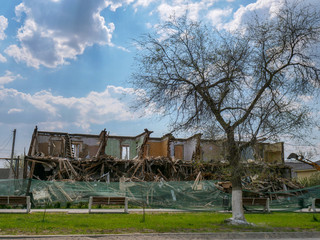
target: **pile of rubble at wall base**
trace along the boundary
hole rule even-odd
[[[304,188],[301,184],[294,179],[291,178],[290,173],[290,168],[282,164],[251,163],[244,166],[244,173],[242,179],[242,186],[244,190],[244,197],[267,197],[271,199],[277,199],[282,197],[286,197],[295,196],[302,193],[294,190],[298,190]],[[230,181],[220,181],[215,184],[218,189],[227,193],[231,193],[232,185]]]
[[[127,182],[158,181],[162,180],[167,181],[185,181],[216,180],[220,181],[216,185],[219,189],[225,192],[229,192],[232,187],[228,183],[231,176],[229,163],[225,162],[205,162],[207,163],[184,161],[180,160],[174,161],[172,159],[164,157],[148,158],[133,160],[121,160],[106,155],[102,157],[89,159],[72,160],[65,158],[60,158],[28,157],[29,164],[34,164],[34,170],[31,170],[30,176],[36,179],[45,180],[86,181],[119,182],[123,178]],[[244,176],[242,180],[244,189],[250,191],[246,195],[257,195],[262,196],[274,192],[298,189],[303,188],[298,183],[290,179],[290,169],[282,164],[270,164],[259,162],[244,163]]]
[[[244,177],[242,180],[243,194],[244,197],[256,197],[254,198],[263,197],[273,199],[277,199],[283,197],[298,196],[301,192],[293,190],[298,190],[304,188],[301,184],[297,182],[293,179],[289,179],[280,177],[271,178],[262,180],[256,179],[248,182],[248,177]],[[218,181],[215,185],[218,189],[222,191],[227,193],[231,193],[232,189],[232,185],[230,181]]]
[[[27,161],[30,163],[34,163],[35,167],[31,174],[35,179],[44,180],[62,180],[85,181],[99,181],[118,182],[123,177],[129,178],[132,181],[156,181],[161,178],[167,181],[183,181],[195,179],[194,175],[198,174],[195,171],[194,166],[191,162],[173,161],[169,158],[159,157],[150,159],[134,160],[124,160],[116,159],[110,156],[105,156],[105,157],[77,160],[72,160],[65,158],[56,158],[52,157],[48,158],[38,157],[28,157]]]

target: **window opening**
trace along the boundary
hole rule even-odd
[[[80,153],[81,149],[81,147],[80,143],[72,143],[72,147],[73,157],[75,158],[79,158]]]
[[[130,155],[129,157],[130,147],[128,146],[122,146],[122,159],[129,160],[129,159]]]

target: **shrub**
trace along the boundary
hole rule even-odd
[[[55,207],[53,208],[60,208],[61,207],[61,203],[59,202],[55,202],[53,206]]]
[[[305,187],[317,186],[320,185],[320,172],[317,172],[313,174],[309,177],[303,178],[298,180],[300,183],[301,184]]]

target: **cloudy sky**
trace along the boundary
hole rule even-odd
[[[166,119],[159,121],[156,115],[148,111],[138,113],[130,108],[134,93],[128,81],[134,68],[134,58],[136,51],[132,40],[153,30],[155,26],[173,14],[180,16],[187,10],[189,18],[203,21],[219,29],[236,29],[252,14],[257,13],[261,16],[269,17],[269,12],[279,7],[280,0],[89,0],[1,0],[0,13],[0,157],[6,157],[10,155],[13,128],[17,130],[16,154],[23,153],[24,148],[28,149],[33,129],[37,125],[40,130],[99,134],[105,127],[111,134],[126,135],[137,135],[147,128],[154,131],[153,136],[161,136],[168,132]],[[309,0],[316,3],[320,0]]]

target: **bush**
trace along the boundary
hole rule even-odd
[[[78,204],[78,208],[88,208],[88,203],[84,202],[79,202]]]
[[[317,186],[320,185],[320,172],[317,172],[313,174],[309,177],[303,178],[298,180],[300,184],[301,184],[305,187]]]
[[[55,208],[60,208],[61,207],[61,203],[59,202],[55,202],[53,206]]]
[[[71,208],[71,202],[67,202],[66,204],[66,208]]]

